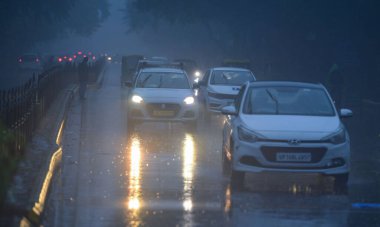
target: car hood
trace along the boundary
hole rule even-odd
[[[133,90],[132,94],[141,96],[145,101],[175,101],[179,100],[183,101],[183,99],[189,96],[193,96],[193,91],[190,89],[174,89],[154,88],[138,88]]]
[[[266,138],[271,139],[287,140],[290,139],[311,140],[315,140],[320,139],[333,133],[339,130],[340,126],[340,122],[339,118],[335,116],[331,117],[323,116],[295,116],[273,115],[243,115],[241,118],[242,122],[247,128],[260,134]]]
[[[237,95],[239,91],[241,86],[230,86],[214,85],[210,85],[209,87],[209,91],[214,93],[225,94],[233,95]]]

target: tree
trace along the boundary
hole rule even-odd
[[[0,64],[6,65],[15,62],[16,56],[23,52],[27,51],[36,44],[57,38],[59,36],[66,33],[76,33],[82,35],[89,35],[96,30],[109,14],[107,0],[32,0],[4,0],[0,2],[0,47],[4,52],[6,57],[3,58],[9,62],[1,62]]]

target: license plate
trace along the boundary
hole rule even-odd
[[[174,111],[157,110],[156,110],[153,111],[153,116],[158,117],[170,117],[174,116]]]
[[[288,153],[278,152],[276,155],[276,161],[283,162],[311,162],[311,153]]]

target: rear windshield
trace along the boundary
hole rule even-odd
[[[213,71],[210,82],[210,84],[215,85],[233,85],[240,86],[244,84],[245,82],[249,81],[251,82],[255,80],[255,79],[251,72],[247,71],[229,71],[215,70],[217,71]]]

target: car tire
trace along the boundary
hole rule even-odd
[[[349,173],[343,173],[345,174],[340,174],[332,175],[334,178],[334,186],[339,187],[346,187],[348,182],[349,177]]]
[[[231,170],[231,177],[230,175],[231,181],[231,187],[235,189],[242,189],[244,185],[245,173],[245,172],[233,170]]]
[[[226,152],[223,148],[222,151],[223,149],[222,154],[222,170],[224,175],[227,175],[231,173],[231,162],[227,159],[226,155]]]

